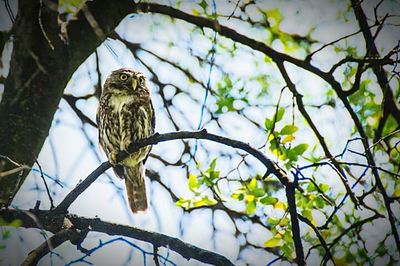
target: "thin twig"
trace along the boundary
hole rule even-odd
[[[50,201],[50,209],[53,209],[54,207],[54,203],[48,187],[46,180],[45,180],[41,165],[39,163],[37,159],[38,158],[35,158],[35,162],[38,166],[40,173],[41,179],[42,179],[45,186],[48,197]]]

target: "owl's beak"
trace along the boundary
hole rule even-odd
[[[132,89],[135,90],[136,90],[137,86],[137,80],[133,78],[132,79]]]

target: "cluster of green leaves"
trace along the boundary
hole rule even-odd
[[[234,105],[235,101],[241,101],[248,104],[247,93],[243,87],[238,88],[234,88],[234,83],[228,75],[224,75],[223,79],[217,83],[215,94],[217,102],[216,101],[217,107],[217,111],[216,109],[215,114],[221,114],[223,113],[237,110]]]
[[[217,158],[214,158],[210,164],[209,168],[202,172],[200,176],[197,176],[191,173],[189,174],[188,181],[188,187],[191,192],[193,192],[194,196],[190,198],[186,199],[181,197],[176,203],[177,206],[180,206],[187,210],[189,209],[196,208],[204,206],[211,206],[216,204],[217,202],[215,199],[211,198],[207,195],[204,195],[204,192],[207,188],[212,187],[216,189],[214,190],[220,194],[218,188],[219,187],[215,185],[220,176],[220,171],[216,170],[216,166]],[[201,190],[202,185],[204,189]],[[198,169],[200,166],[198,164]]]
[[[368,137],[373,138],[375,133],[375,129],[377,128],[382,113],[381,103],[377,101],[376,96],[377,98],[377,92],[375,92],[371,89],[369,84],[372,82],[368,79],[364,79],[366,80],[361,81],[359,88],[356,92],[349,97],[350,102],[352,103],[354,107],[356,112],[360,118],[361,123],[362,123]]]
[[[287,216],[287,206],[286,202],[281,201],[270,193],[266,187],[270,178],[260,181],[258,176],[253,178],[242,182],[242,186],[235,191],[231,196],[232,198],[245,203],[245,211],[247,215],[254,215],[257,209],[262,207],[269,206],[276,210],[280,210],[284,212],[283,217],[275,217],[268,215],[267,222],[271,227],[270,231],[273,236],[264,243],[264,247],[269,248],[279,248],[287,258],[295,258],[293,242],[291,231],[290,219]]]
[[[258,203],[264,205],[274,205],[278,208],[282,208],[284,207],[282,202],[279,202],[277,198],[270,195],[267,192],[263,187],[259,185],[255,177],[247,181],[242,181],[242,186],[233,193],[232,193],[231,197],[239,201],[244,201],[246,206],[246,211],[245,209],[247,215],[251,215],[255,213]]]
[[[295,139],[294,133],[298,131],[298,127],[292,124],[286,124],[278,130],[276,129],[278,124],[282,119],[285,113],[285,108],[281,107],[275,113],[272,118],[265,118],[265,127],[269,132],[269,147],[270,151],[276,155],[280,160],[285,161],[285,165],[289,170],[291,167],[293,162],[297,161],[299,156],[303,155],[303,153],[308,149],[308,144],[302,143],[292,147],[292,143]]]
[[[290,221],[286,213],[285,216],[279,219],[269,217],[268,222],[272,227],[270,231],[273,236],[264,243],[264,247],[269,248],[273,248],[278,247],[283,253],[286,258],[291,259],[295,259],[294,245]]]
[[[264,10],[259,8],[259,13],[260,11],[263,17],[263,21],[262,24],[264,24],[267,31],[269,33],[267,41],[268,44],[271,45],[273,41],[278,40],[283,44],[284,51],[288,53],[294,52],[301,48],[307,51],[309,51],[312,41],[306,38],[302,38],[293,34],[289,34],[285,32],[280,29],[280,25],[284,18],[279,8],[266,9]]]
[[[296,197],[296,204],[297,208],[301,211],[301,215],[308,219],[312,224],[316,225],[312,212],[312,210],[323,210],[327,205],[333,205],[332,200],[325,195],[329,191],[330,187],[328,184],[322,183],[316,186],[313,182],[308,182],[304,193],[297,192]]]

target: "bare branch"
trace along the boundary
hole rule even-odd
[[[70,239],[72,235],[77,233],[75,229],[65,229],[58,232],[51,237],[46,241],[45,241],[39,246],[35,249],[30,252],[24,261],[21,265],[24,266],[37,265],[41,258],[42,258],[54,249],[65,242],[66,241]]]
[[[55,210],[46,211],[42,210],[30,210],[29,213],[33,213],[41,223],[44,229],[55,232],[54,239],[57,242],[52,242],[53,247],[60,245],[68,239],[74,231],[66,230],[62,229],[65,220],[68,220],[72,225],[74,229],[78,229],[84,232],[99,232],[107,234],[111,236],[117,235],[131,238],[150,243],[158,247],[163,246],[177,252],[187,259],[195,259],[202,262],[214,265],[233,265],[227,258],[214,252],[208,251],[182,241],[177,238],[171,237],[160,233],[152,232],[129,226],[113,223],[103,221],[97,218],[92,219],[79,216],[72,214],[65,214],[56,213]],[[23,211],[10,209],[0,210],[0,216],[7,222],[19,219],[22,223],[22,227],[29,228],[38,228],[37,223]],[[35,252],[30,259],[32,261],[38,260],[49,252],[48,244],[43,243]]]

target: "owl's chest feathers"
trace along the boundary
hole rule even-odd
[[[113,115],[116,120],[115,124],[119,125],[115,128],[117,134],[115,135],[118,139],[114,140],[119,147],[122,151],[126,146],[132,139],[131,132],[130,119],[132,119],[131,111],[129,107],[132,107],[133,100],[131,96],[119,95],[113,95],[109,100],[109,104],[114,115]]]
[[[151,120],[149,116],[147,108],[150,103],[142,105],[134,101],[133,97],[131,96],[113,95],[109,100],[109,105],[113,113],[114,120],[118,120],[113,123],[118,124],[116,128],[118,139],[116,141],[122,150],[128,144],[132,141],[135,140],[150,136],[151,134],[151,125],[147,122]]]
[[[113,109],[111,110],[119,116],[120,116],[121,112],[123,109],[125,107],[132,104],[133,100],[131,96],[120,95],[116,95],[111,97],[110,96],[109,103]]]

